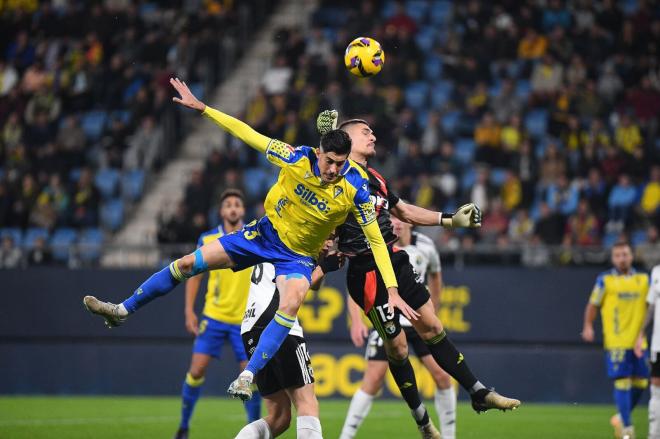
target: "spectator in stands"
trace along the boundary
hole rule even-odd
[[[478,147],[476,157],[477,161],[486,163],[492,166],[496,166],[502,164],[504,159],[500,146],[501,138],[501,128],[491,113],[487,112],[483,116],[479,124],[475,127],[474,134],[474,140]]]
[[[576,183],[571,183],[566,174],[560,175],[556,181],[548,185],[546,193],[546,202],[549,208],[559,213],[565,218],[573,214],[578,207],[579,197],[579,191]]]
[[[27,258],[27,262],[28,266],[44,266],[51,265],[53,262],[52,252],[50,250],[47,246],[45,238],[39,236],[35,241],[32,248],[29,252]]]
[[[494,198],[490,205],[488,215],[485,215],[482,226],[479,230],[480,237],[484,242],[495,243],[500,236],[505,236],[508,230],[508,217],[503,207],[502,202],[499,198]]]
[[[507,124],[502,128],[500,137],[502,152],[502,160],[501,165],[504,165],[510,162],[511,158],[519,151],[521,143],[522,143],[526,136],[523,130],[519,115],[513,114]]]
[[[550,251],[547,247],[543,245],[544,243],[539,235],[533,235],[532,237],[523,248],[522,257],[522,261],[523,265],[531,267],[542,267],[547,266],[550,262]]]
[[[477,171],[476,181],[472,187],[468,198],[481,207],[482,211],[488,212],[490,204],[490,200],[494,191],[489,180],[490,174],[487,167],[480,167]]]
[[[660,244],[658,230],[656,226],[649,226],[646,231],[646,237],[645,241],[638,245],[635,249],[636,259],[642,262],[647,270],[651,270],[656,265],[660,264]]]
[[[22,253],[19,247],[17,247],[11,235],[5,235],[2,239],[0,246],[0,269],[9,269],[20,268],[22,261]]]
[[[145,116],[141,122],[140,127],[128,141],[128,149],[124,152],[123,163],[123,167],[128,170],[137,169],[149,170],[153,169],[161,164],[163,160],[163,129],[157,125],[155,119],[151,116]]]
[[[496,120],[499,124],[503,124],[509,121],[513,115],[518,114],[523,110],[523,104],[521,100],[517,95],[514,86],[514,82],[508,78],[502,80],[501,87],[498,94],[490,100],[490,110],[494,115]]]
[[[501,188],[500,195],[505,212],[510,213],[517,207],[519,206],[522,200],[522,186],[519,178],[511,170],[507,170],[505,178]]]
[[[660,205],[660,166],[654,164],[651,168],[649,180],[643,187],[639,205],[642,212],[648,219],[656,219]]]
[[[211,194],[212,196],[211,189],[204,183],[203,176],[201,169],[193,171],[191,180],[186,189],[184,198],[186,201],[188,212],[193,215],[199,213],[204,215],[209,211]]]
[[[92,171],[88,168],[84,168],[81,172],[78,180],[72,192],[70,197],[72,209],[72,213],[71,222],[74,227],[94,227],[98,225],[98,207],[100,199],[98,191],[93,183]]]
[[[559,91],[563,80],[563,66],[555,60],[556,59],[549,53],[543,57],[541,62],[537,63],[533,69],[531,79],[531,86],[533,94],[533,98],[535,102],[544,104],[551,101]]]
[[[600,218],[605,216],[607,209],[607,186],[598,168],[593,167],[589,169],[588,176],[581,189],[580,197],[588,202],[591,211]]]
[[[270,95],[284,93],[288,90],[290,81],[293,74],[292,68],[287,65],[287,60],[285,56],[281,55],[278,56],[274,65],[266,71],[262,79],[261,83],[266,93]]]
[[[508,232],[508,236],[512,243],[519,244],[523,244],[527,242],[532,238],[534,231],[534,222],[529,216],[527,209],[522,208],[517,210],[514,216],[509,223]]]
[[[588,201],[582,198],[578,204],[577,211],[569,217],[566,223],[566,227],[564,239],[564,243],[576,246],[593,246],[599,244],[599,237],[600,233],[598,220],[595,215],[591,212]]]
[[[0,97],[5,95],[17,84],[19,76],[17,71],[14,67],[11,62],[5,62],[4,58],[0,58]]]
[[[643,140],[639,126],[633,122],[630,116],[624,113],[621,117],[620,123],[615,132],[615,140],[618,147],[627,154],[632,155],[635,150],[642,147]]]
[[[609,218],[612,222],[624,222],[628,220],[632,212],[632,209],[637,197],[636,190],[631,181],[628,175],[624,174],[619,176],[617,184],[612,189],[608,198]]]
[[[518,47],[518,57],[523,60],[534,60],[542,58],[546,53],[548,42],[546,37],[538,34],[534,28],[530,27],[524,31],[524,36],[520,41]]]
[[[521,144],[519,154],[514,154],[509,165],[514,172],[519,177],[521,184],[522,196],[521,205],[526,208],[530,207],[533,200],[535,190],[538,177],[538,166],[535,155],[533,154],[531,144],[529,140],[524,140]]]
[[[562,239],[564,225],[561,216],[554,212],[545,202],[541,202],[539,210],[539,218],[536,223],[535,230],[535,235],[538,235],[541,241],[546,244],[552,245],[556,245],[560,243]]]

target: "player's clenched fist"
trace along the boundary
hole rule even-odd
[[[475,203],[469,203],[462,206],[454,214],[442,214],[441,225],[445,227],[458,228],[472,228],[481,227],[482,216],[480,208]]]

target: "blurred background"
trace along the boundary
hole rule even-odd
[[[79,303],[86,292],[115,301],[124,297],[153,270],[193,248],[200,233],[218,224],[218,196],[226,188],[239,188],[247,194],[248,220],[263,215],[262,199],[278,173],[266,160],[201,117],[174,105],[168,79],[178,75],[206,103],[244,120],[259,131],[295,145],[316,145],[315,116],[324,109],[337,108],[341,118],[361,117],[369,121],[377,137],[377,158],[372,162],[398,195],[429,209],[452,211],[469,200],[478,203],[484,212],[483,228],[472,231],[425,229],[441,253],[445,283],[440,316],[482,379],[528,402],[611,402],[600,346],[581,343],[582,311],[598,273],[609,267],[609,247],[622,238],[633,244],[638,268],[648,270],[660,262],[659,220],[660,192],[660,5],[652,0],[347,1],[335,0],[30,1],[0,0],[0,394],[178,394],[192,345],[183,325],[183,288],[158,301],[118,330],[106,331]],[[319,293],[310,294],[300,314],[313,356],[319,397],[349,397],[357,387],[365,363],[348,338],[343,273],[338,272]],[[346,43],[363,34],[381,42],[387,57],[382,73],[366,80],[352,77],[342,64]],[[206,393],[220,395],[237,371],[233,361],[223,361],[210,372]],[[422,392],[433,393],[431,380],[422,373]]]

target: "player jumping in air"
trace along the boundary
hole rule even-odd
[[[368,124],[363,120],[354,119],[341,122],[339,129],[349,134],[352,144],[351,159],[358,164],[369,177],[368,189],[376,207],[377,223],[388,246],[402,298],[420,317],[410,322],[428,347],[435,361],[470,393],[473,409],[479,412],[494,408],[505,410],[518,408],[520,401],[504,397],[486,387],[473,375],[464,358],[449,339],[436,313],[428,292],[424,285],[418,281],[405,251],[393,251],[392,244],[398,239],[392,230],[390,211],[401,220],[416,225],[441,225],[447,227],[479,227],[481,223],[480,209],[473,204],[462,205],[455,214],[451,214],[431,211],[402,201],[393,193],[382,176],[372,168],[367,167],[367,161],[376,154],[375,145],[376,138]],[[355,222],[350,218],[337,229],[340,252],[348,257],[347,284],[350,296],[363,310],[384,341],[390,370],[424,438],[440,438],[438,431],[434,427],[422,402],[417,388],[413,369],[408,357],[407,339],[401,329],[398,312],[389,305],[384,281],[376,270],[373,250]],[[335,110],[320,113],[316,123],[321,133],[335,128],[338,115]]]
[[[204,275],[200,274],[187,279],[185,287],[185,322],[187,331],[196,336],[190,366],[182,387],[182,411],[180,423],[175,439],[188,439],[189,423],[201,391],[207,369],[212,357],[219,358],[223,345],[227,340],[231,345],[236,359],[242,371],[247,363],[247,356],[241,338],[241,324],[247,299],[247,294],[234,294],[234,292],[246,292],[250,289],[252,269],[247,269],[235,272],[227,269],[209,271],[202,319],[200,323],[194,310],[195,300]],[[223,223],[199,236],[197,248],[222,236],[242,229],[245,212],[243,193],[235,189],[228,189],[220,195],[220,215]],[[250,400],[245,402],[248,424],[260,418],[260,399],[257,392]]]
[[[382,339],[376,330],[368,331],[362,320],[360,308],[349,296],[348,306],[351,323],[351,338],[357,347],[363,346],[365,335],[369,333],[365,356],[367,363],[361,387],[353,395],[340,437],[340,439],[352,439],[369,412],[375,395],[381,390],[388,367],[387,356]],[[433,241],[425,235],[412,230],[413,226],[392,216],[393,231],[399,237],[395,247],[406,252],[419,280],[427,284],[436,313],[438,311],[442,284],[440,259]],[[456,413],[456,395],[449,375],[441,369],[432,357],[427,345],[423,342],[408,320],[401,316],[400,323],[407,339],[418,357],[430,373],[437,387],[435,395],[435,405],[440,423],[440,431],[443,439],[455,439]]]
[[[400,297],[388,251],[377,223],[374,205],[369,197],[367,175],[364,170],[348,159],[352,142],[344,131],[332,130],[321,137],[319,150],[304,146],[294,148],[280,141],[262,135],[243,122],[206,105],[193,95],[186,84],[177,78],[169,81],[181,96],[172,98],[177,103],[200,112],[222,128],[265,155],[270,162],[281,168],[277,183],[270,188],[264,203],[266,215],[259,220],[249,223],[240,231],[225,235],[174,261],[141,284],[131,296],[119,305],[101,301],[92,296],[85,296],[84,304],[92,313],[101,315],[109,326],[116,326],[141,307],[172,290],[178,284],[188,278],[212,269],[229,268],[238,271],[263,262],[271,262],[275,268],[277,287],[281,294],[279,308],[274,318],[264,330],[246,368],[230,386],[227,392],[232,396],[247,400],[252,396],[251,386],[254,376],[275,354],[293,326],[297,312],[309,288],[313,269],[325,239],[351,212],[355,223],[366,236],[387,291],[385,302],[393,309],[398,309],[407,317],[414,320],[418,314]],[[246,294],[235,290],[234,294]]]
[[[235,439],[269,439],[279,436],[288,429],[291,419],[291,404],[295,407],[297,416],[296,425],[298,439],[322,439],[322,430],[319,418],[319,404],[314,392],[314,377],[310,357],[301,327],[296,320],[280,349],[266,366],[256,374],[255,381],[265,401],[267,416],[244,426]],[[279,296],[274,279],[275,269],[272,264],[264,263],[254,267],[248,301],[241,329],[244,345],[247,352],[252,355],[264,329],[273,318],[278,308]],[[325,273],[339,269],[339,259],[335,254],[320,260],[312,275],[312,289],[318,289]]]
[[[635,342],[642,326],[646,308],[645,302],[649,286],[648,275],[637,271],[632,267],[633,257],[630,245],[626,243],[617,243],[612,247],[611,258],[614,268],[599,275],[597,279],[585,309],[582,335],[583,341],[594,342],[594,332],[593,323],[600,308],[603,331],[603,340],[606,357],[607,372],[614,385],[614,399],[619,412],[610,419],[617,438],[633,439],[635,434],[630,415],[648,385],[649,369],[647,362],[648,356],[647,351],[639,359],[634,352]],[[642,349],[646,351],[646,339]]]

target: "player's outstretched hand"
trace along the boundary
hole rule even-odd
[[[398,288],[388,288],[388,303],[390,310],[398,309],[408,320],[417,320],[420,314],[417,312],[404,301],[398,293]]]
[[[448,222],[443,220],[443,225],[454,228],[474,228],[481,227],[482,216],[480,208],[475,203],[469,203],[461,206],[451,217]]]
[[[336,110],[325,110],[319,114],[317,118],[317,129],[319,134],[323,135],[332,130],[336,129],[337,125],[338,113]]]
[[[353,343],[355,347],[364,347],[364,341],[368,336],[369,331],[367,327],[362,320],[351,321],[350,336]]]
[[[197,315],[193,312],[189,312],[191,313],[186,313],[185,318],[185,322],[186,330],[192,335],[197,336],[198,334],[198,320]]]
[[[186,84],[178,78],[170,78],[170,84],[174,87],[181,97],[173,97],[172,100],[189,108],[200,111],[204,111],[206,105],[202,102],[197,99],[192,93]]]
[[[637,337],[634,348],[634,352],[637,358],[642,358],[644,354],[644,337],[645,336],[641,335]]]

